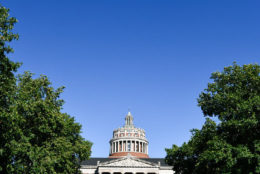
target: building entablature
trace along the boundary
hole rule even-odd
[[[137,128],[133,127],[134,128],[120,128],[113,131],[113,137],[145,137],[145,131],[142,129]]]
[[[147,142],[145,143],[149,144],[148,140],[145,138],[141,138],[127,137],[119,137],[117,138],[113,138],[109,141],[110,143],[114,141],[134,141]]]

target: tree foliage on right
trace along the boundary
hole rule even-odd
[[[212,73],[211,78],[213,82],[208,84],[208,86],[200,95],[198,99],[198,104],[201,108],[206,119],[205,123],[200,130],[196,129],[192,129],[192,138],[181,146],[173,145],[172,148],[166,149],[167,154],[166,161],[168,164],[173,166],[173,170],[178,174],[203,173],[260,173],[260,75],[260,66],[257,64],[252,64],[240,66],[235,63],[231,66],[225,67],[223,71]],[[219,121],[218,124],[209,117],[217,117]]]

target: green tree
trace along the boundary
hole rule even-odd
[[[12,33],[13,26],[17,21],[15,18],[9,17],[9,10],[0,5],[0,96],[0,173],[79,173],[80,162],[89,158],[91,151],[91,143],[84,140],[80,134],[81,125],[75,122],[74,118],[65,113],[60,112],[64,101],[60,99],[60,95],[63,91],[63,87],[59,88],[55,90],[46,76],[42,76],[33,80],[32,73],[26,72],[16,77],[14,73],[19,68],[20,64],[11,61],[6,55],[13,50],[6,44],[14,39],[18,39],[18,35]]]
[[[240,66],[235,63],[231,66],[227,67],[221,72],[212,73],[213,82],[208,84],[208,88],[201,93],[198,99],[198,104],[201,108],[206,119],[206,121],[201,130],[192,130],[192,136],[188,143],[184,143],[181,147],[175,145],[171,148],[166,150],[167,153],[166,160],[168,164],[172,165],[176,173],[260,173],[260,75],[260,66],[256,64],[252,64]],[[219,121],[218,125],[208,117],[217,117]]]
[[[91,142],[85,141],[80,135],[81,126],[77,123],[75,123],[74,118],[60,111],[64,102],[58,98],[64,88],[59,88],[55,90],[50,86],[51,84],[45,75],[33,80],[31,73],[26,72],[25,74],[19,76],[18,81],[17,94],[15,106],[16,106],[16,111],[19,116],[19,126],[22,130],[22,136],[18,144],[23,148],[17,148],[14,158],[15,162],[13,166],[16,171],[20,171],[20,173],[78,173],[78,169],[80,168],[79,162],[82,160],[87,159],[90,155]]]
[[[13,52],[13,49],[7,44],[13,40],[18,39],[18,35],[13,33],[12,31],[14,24],[18,21],[14,18],[9,16],[9,10],[4,7],[0,5],[0,169],[3,173],[7,173],[8,169],[13,161],[12,157],[14,153],[13,149],[10,144],[11,141],[16,141],[19,136],[19,132],[18,127],[16,130],[17,124],[17,116],[15,113],[14,106],[15,98],[14,98],[16,91],[16,79],[14,74],[19,66],[19,63],[16,63],[10,60],[7,56],[8,53]]]

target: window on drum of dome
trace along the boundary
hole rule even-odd
[[[128,151],[131,151],[131,144],[129,140],[128,143]]]

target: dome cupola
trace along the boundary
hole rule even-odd
[[[109,157],[111,158],[115,158],[127,156],[129,154],[136,157],[141,158],[149,158],[148,153],[148,140],[146,139],[145,132],[144,130],[140,128],[136,128],[133,123],[133,117],[129,111],[125,118],[125,124],[124,126],[113,131],[113,136],[111,140],[110,141],[110,152]]]

